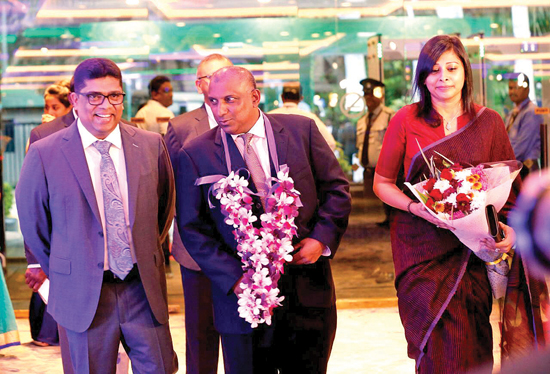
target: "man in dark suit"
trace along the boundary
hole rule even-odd
[[[32,144],[25,159],[16,191],[18,210],[25,241],[50,281],[48,311],[67,333],[72,364],[76,373],[111,373],[115,370],[119,341],[123,343],[132,361],[133,371],[143,373],[174,373],[177,369],[177,359],[173,350],[168,321],[166,282],[160,242],[166,235],[173,215],[173,177],[167,151],[160,135],[147,132],[121,123],[123,97],[121,72],[114,62],[106,59],[88,59],[75,69],[74,89],[70,96],[78,116],[72,125]]]
[[[211,287],[210,281],[201,270],[199,266],[191,257],[182,242],[178,230],[175,229],[172,250],[172,254],[181,266],[181,270],[185,307],[186,353],[186,369],[188,374],[213,374],[217,373],[219,350],[219,335],[214,327]],[[206,103],[210,78],[213,73],[223,67],[232,65],[230,60],[220,54],[212,54],[202,60],[197,69],[197,78],[195,82],[198,92],[205,96],[205,103],[199,108],[176,117],[170,120],[165,138],[166,145],[173,165],[176,165],[176,157],[181,147],[205,132],[217,126],[215,119],[210,108]]]
[[[335,294],[330,262],[346,229],[351,208],[348,182],[331,150],[311,119],[292,115],[264,115],[258,108],[261,94],[250,71],[239,67],[227,67],[219,70],[211,77],[208,98],[218,126],[183,146],[177,157],[176,177],[177,193],[177,221],[183,243],[212,283],[215,324],[221,335],[226,373],[275,373],[277,368],[283,373],[325,373],[336,330]],[[273,324],[252,329],[250,324],[239,316],[237,298],[243,273],[232,226],[226,224],[218,201],[209,194],[210,183],[195,187],[196,178],[214,175],[228,175],[228,156],[234,171],[246,167],[239,145],[239,135],[253,134],[251,143],[265,177],[274,176],[276,163],[270,155],[266,132],[270,130],[267,122],[271,123],[278,162],[288,165],[296,189],[301,192],[302,207],[296,220],[298,234],[294,241],[293,262],[286,265],[278,286],[285,298],[282,306],[274,309]],[[254,196],[253,212],[259,217],[263,210],[260,200]],[[209,197],[215,205],[211,210],[208,203]],[[259,190],[249,179],[253,191]],[[227,147],[223,145],[222,136],[227,140]]]

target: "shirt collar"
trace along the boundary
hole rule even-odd
[[[382,105],[380,105],[372,112],[373,114],[373,116],[378,115],[382,109]]]
[[[266,137],[265,130],[265,125],[263,115],[263,113],[258,108],[259,114],[260,114],[258,119],[254,125],[248,132],[248,133],[252,134],[257,137],[261,138],[265,138]],[[238,134],[236,135],[231,135],[234,141],[235,141],[238,136],[242,135],[243,134]]]
[[[528,96],[525,100],[518,105],[516,107],[520,110],[524,108],[530,101],[530,99]]]
[[[285,102],[287,103],[283,103],[283,107],[286,108],[292,109],[297,108],[298,108],[298,104],[297,104],[293,102]]]
[[[150,106],[155,106],[165,108],[164,105],[163,105],[159,102],[155,100],[151,99],[149,99],[147,105]]]
[[[215,118],[213,114],[212,110],[208,104],[206,103],[204,103],[205,109],[207,113],[209,119],[214,120],[215,122]]]
[[[84,126],[81,122],[80,118],[77,118],[77,125],[78,129],[82,142],[84,150],[85,149],[92,145],[96,141],[100,140],[90,133]],[[117,124],[116,128],[103,140],[111,142],[113,146],[119,148],[117,149],[122,149],[122,141],[121,137],[120,126]]]

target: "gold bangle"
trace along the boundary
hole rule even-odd
[[[505,260],[510,256],[506,253],[504,253],[500,258],[492,262],[487,262],[484,264],[489,265],[496,265],[503,261],[504,260]]]

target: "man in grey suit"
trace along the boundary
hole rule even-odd
[[[217,372],[219,349],[219,333],[214,329],[211,287],[211,282],[204,274],[196,262],[192,259],[182,242],[177,227],[174,231],[172,251],[173,256],[181,264],[181,270],[185,304],[186,350],[186,366],[188,374],[212,374]],[[199,93],[204,95],[205,103],[200,108],[173,118],[169,123],[165,139],[173,166],[176,155],[181,147],[200,135],[217,126],[215,119],[210,108],[206,103],[211,75],[220,68],[233,65],[230,60],[220,54],[212,54],[203,59],[197,69],[195,84]]]
[[[177,369],[177,358],[173,349],[168,322],[167,297],[163,258],[160,243],[166,235],[173,216],[174,194],[173,176],[167,151],[160,135],[140,130],[121,122],[124,96],[120,69],[111,60],[95,58],[86,60],[76,68],[74,76],[74,92],[70,94],[79,118],[72,125],[32,144],[25,159],[16,191],[17,206],[25,241],[50,281],[48,312],[66,330],[74,372],[80,373],[115,373],[119,341],[123,344],[131,359],[134,373],[174,373]]]

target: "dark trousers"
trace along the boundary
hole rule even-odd
[[[219,335],[214,326],[214,322],[212,301],[211,282],[202,271],[195,271],[181,266],[182,281],[184,294],[185,312],[186,344],[186,362],[187,374],[213,374],[217,373],[219,350]]]
[[[47,343],[51,345],[59,345],[59,339],[57,323],[53,318],[46,310],[46,305],[42,300],[38,293],[33,292],[30,302],[29,311],[29,320],[32,339],[39,342]]]
[[[119,343],[121,342],[130,358],[133,372],[137,374],[148,373],[154,374],[173,373],[177,371],[177,358],[174,351],[168,323],[164,324],[159,324],[154,317],[146,297],[140,278],[121,283],[103,283],[98,308],[90,327],[85,331],[81,333],[66,329],[72,363],[75,372],[81,374],[94,373],[115,374]],[[66,357],[62,356],[64,362]]]

